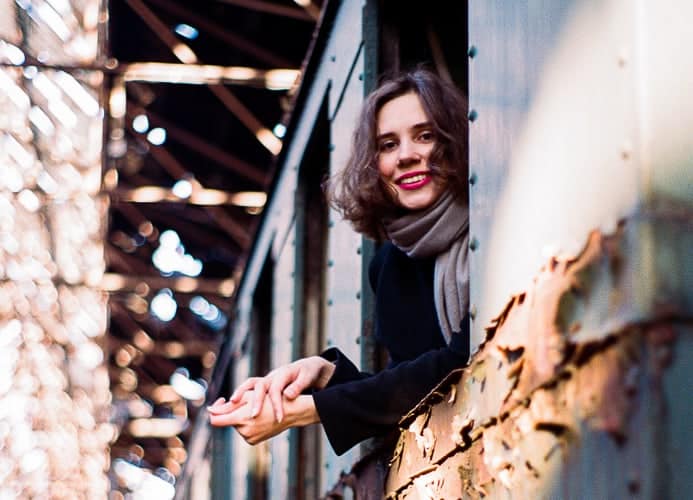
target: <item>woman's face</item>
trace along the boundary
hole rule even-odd
[[[429,158],[436,141],[433,125],[427,117],[417,94],[411,92],[395,98],[385,103],[377,114],[377,130],[378,168],[382,181],[396,193],[395,201],[400,207],[410,210],[419,210],[427,208],[437,200],[445,188],[429,169]]]

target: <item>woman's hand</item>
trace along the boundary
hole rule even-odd
[[[257,417],[263,409],[265,396],[269,396],[277,423],[281,423],[284,417],[284,404],[295,399],[307,388],[314,388],[321,389],[325,387],[334,373],[335,368],[334,364],[318,356],[303,358],[278,368],[272,371],[264,377],[253,377],[248,379],[239,386],[231,396],[222,411],[230,412],[242,405],[246,394],[250,392],[254,396],[250,402],[250,417]]]
[[[276,420],[273,412],[269,405],[265,405],[263,410],[259,414],[253,415],[251,409],[250,402],[255,399],[252,391],[246,391],[233,410],[225,411],[228,406],[222,398],[208,408],[211,424],[218,427],[233,426],[248,443],[253,445],[270,438],[290,427],[303,426],[318,422],[319,418],[312,397],[304,395],[291,400],[285,398],[282,402],[286,418],[280,422]]]

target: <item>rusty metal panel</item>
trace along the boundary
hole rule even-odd
[[[295,264],[295,224],[292,224],[283,245],[279,250],[279,254],[274,268],[271,335],[270,350],[270,367],[277,367],[290,363],[292,359],[294,334],[293,329],[293,319],[295,298],[294,294]],[[268,494],[268,498],[281,498],[289,491],[290,447],[290,435],[287,431],[276,436],[269,441],[269,450],[270,456]]]
[[[327,346],[338,346],[357,366],[360,361],[360,346],[358,342],[361,334],[361,287],[362,283],[361,236],[354,232],[350,225],[342,220],[337,213],[331,211],[329,215],[326,285],[326,323],[325,333]],[[363,98],[363,83],[359,76],[363,70],[363,56],[361,52],[354,63],[349,65],[352,69],[344,90],[341,104],[336,115],[331,122],[331,135],[333,143],[330,155],[331,174],[346,163],[350,150],[350,138]],[[323,492],[337,482],[342,471],[347,471],[359,456],[357,447],[338,458],[325,439],[323,448],[324,472],[322,480]]]
[[[400,441],[394,455],[386,489],[389,498],[677,498],[690,488],[691,451],[679,443],[687,443],[691,433],[689,418],[691,406],[687,382],[693,374],[693,339],[690,328],[691,310],[685,320],[663,315],[609,329],[607,321],[591,319],[596,302],[618,300],[618,288],[613,286],[604,294],[604,283],[623,284],[617,277],[637,255],[623,251],[629,241],[627,228],[622,227],[611,237],[593,233],[583,252],[573,259],[551,259],[526,290],[509,301],[494,321],[493,328],[468,367],[453,374],[403,420]]]
[[[470,131],[472,183],[472,231],[475,241],[472,257],[472,302],[475,306],[474,344],[483,340],[483,329],[510,296],[519,292],[549,257],[575,255],[592,229],[612,232],[619,220],[641,211],[646,197],[643,180],[647,167],[646,139],[641,128],[645,108],[654,103],[655,96],[644,95],[642,84],[642,18],[640,3],[623,0],[578,0],[514,2],[496,1],[470,3],[470,90],[471,124]]]

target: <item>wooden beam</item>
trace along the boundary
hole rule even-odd
[[[167,133],[173,138],[188,147],[198,152],[202,155],[214,161],[228,170],[233,172],[253,182],[262,187],[267,185],[270,177],[268,173],[253,165],[244,161],[188,131],[175,125],[157,114],[145,108],[139,107],[133,107],[132,113],[127,113],[130,120],[138,114],[146,114],[153,126],[159,126],[166,129]]]
[[[233,278],[223,279],[217,279],[182,277],[172,277],[133,275],[118,273],[104,273],[101,285],[102,290],[113,293],[122,292],[133,292],[143,283],[155,290],[167,288],[177,293],[184,294],[211,294],[223,297],[231,297],[235,289],[235,282]]]
[[[320,16],[320,9],[310,0],[305,1],[301,1],[293,0],[298,4],[305,10],[307,14],[317,21]]]
[[[217,0],[223,3],[241,7],[251,10],[295,19],[305,21],[314,21],[314,18],[304,9],[280,5],[260,0]]]
[[[281,140],[274,136],[270,130],[263,126],[255,116],[227,88],[217,85],[209,85],[210,89],[221,101],[255,136],[260,143],[275,156],[280,152],[282,144]],[[169,48],[182,63],[195,63],[199,62],[196,56],[190,47],[176,39],[167,26],[140,0],[125,0],[154,32]]]
[[[176,340],[172,341],[155,341],[152,349],[146,354],[172,359],[177,359],[183,357],[201,357],[210,352],[216,352],[219,346],[217,342],[213,341],[195,340],[189,340],[179,341]],[[113,336],[109,336],[108,341],[109,352],[115,352],[126,345],[132,345],[132,342],[117,338]]]
[[[185,216],[183,217],[176,211],[172,211],[166,201],[148,206],[147,214],[151,221],[158,226],[175,228],[185,243],[189,245],[193,237],[195,241],[195,246],[205,246],[209,248],[222,247],[235,255],[243,249],[233,240],[228,238],[227,233],[221,234],[215,220],[201,207],[190,205],[185,206]],[[119,189],[111,199],[111,205],[116,208],[133,202],[123,201],[119,198]]]
[[[122,269],[126,269],[136,275],[142,275],[148,273],[151,269],[150,265],[143,263],[142,259],[133,256],[126,253],[109,241],[105,246],[106,259],[109,265],[116,265]]]
[[[229,31],[223,27],[206,19],[206,18],[169,0],[149,0],[149,2],[155,4],[171,13],[184,19],[209,34],[229,44],[271,66],[280,67],[290,67],[295,66],[291,62]]]
[[[245,126],[250,130],[264,147],[274,155],[277,155],[281,151],[282,141],[276,137],[273,133],[258,120],[255,116],[232,92],[222,85],[208,85],[209,88],[228,110],[232,112],[241,122]]]
[[[251,238],[249,232],[243,225],[238,223],[223,210],[218,207],[205,207],[204,209],[215,223],[232,238],[236,241],[239,246],[243,249],[247,248],[251,242]],[[149,147],[149,152],[153,155],[156,161],[175,179],[183,179],[189,171],[179,163],[175,157],[168,152],[165,148],[157,146]],[[203,187],[198,181],[193,181],[194,189],[200,191]],[[168,201],[178,201],[175,197]],[[113,194],[117,197],[118,191],[116,190]],[[189,203],[185,200],[179,200],[184,203]]]

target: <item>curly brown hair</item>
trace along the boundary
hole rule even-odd
[[[326,186],[328,201],[359,233],[376,240],[384,239],[383,219],[394,216],[400,210],[394,200],[394,195],[382,181],[378,169],[377,125],[378,113],[385,104],[393,99],[412,92],[418,95],[425,113],[433,125],[436,136],[436,143],[430,157],[429,167],[433,175],[441,179],[446,187],[464,200],[468,200],[468,150],[467,146],[468,128],[466,113],[466,100],[457,87],[445,81],[429,70],[418,68],[387,79],[365,99],[357,126],[353,134],[351,155],[345,167],[327,181]]]

